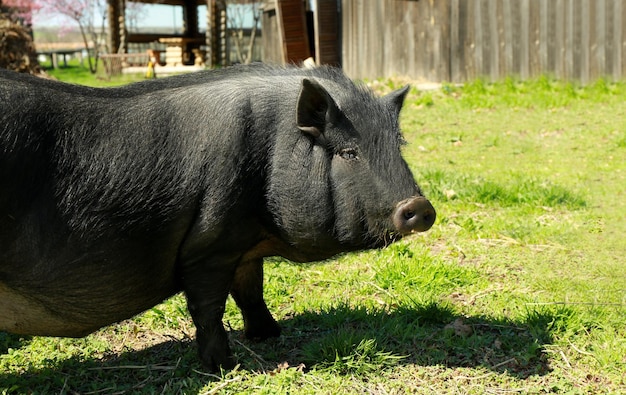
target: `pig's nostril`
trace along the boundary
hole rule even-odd
[[[423,215],[422,217],[425,222],[429,223],[433,223],[435,218],[435,214],[434,210],[426,210]]]
[[[411,220],[414,216],[415,218],[415,213],[413,211],[409,210],[404,213],[404,218],[407,220]]]

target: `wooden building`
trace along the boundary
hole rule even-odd
[[[146,33],[132,33],[127,30],[126,5],[128,0],[107,0],[108,8],[108,46],[113,54],[127,54],[130,43],[146,43],[159,42],[166,45],[165,58],[161,60],[173,65],[185,65],[198,64],[197,57],[201,56],[204,65],[211,67],[217,65],[224,66],[228,64],[228,50],[226,1],[220,0],[132,0],[137,2],[149,4],[162,4],[181,7],[183,11],[183,28],[180,34]],[[340,52],[339,0],[266,0],[261,2],[263,11],[262,20],[262,31],[263,61],[270,63],[300,63],[311,56],[319,64],[341,65]],[[198,31],[198,18],[206,18],[207,33]],[[206,15],[199,15],[198,6],[206,5]]]
[[[228,64],[228,50],[226,1],[220,0],[132,0],[148,4],[162,4],[183,7],[183,29],[181,34],[133,33],[128,32],[125,14],[127,0],[107,0],[108,4],[109,39],[108,46],[113,54],[127,54],[130,43],[145,43],[160,42],[167,45],[164,59],[167,63],[188,65],[197,63],[197,57],[202,56],[204,65],[211,67],[217,65],[224,66]],[[327,64],[340,65],[340,25],[339,0],[263,0],[262,5],[262,31],[263,61],[270,63],[300,63],[311,56],[319,64]],[[207,33],[200,32],[198,28],[199,18],[206,18]],[[206,15],[199,15],[197,8],[202,5],[206,5]]]
[[[303,10],[301,0],[267,0],[263,18],[263,35],[265,59],[275,62],[300,62],[307,47],[318,63],[338,63],[352,78],[372,78],[401,76],[432,81],[466,82],[480,77],[496,81],[512,75],[524,79],[545,75],[588,83],[600,78],[618,80],[626,78],[626,2],[621,0],[308,0],[305,4],[313,4],[312,10]],[[307,12],[306,24],[303,28],[303,12]]]
[[[263,3],[262,26],[263,61],[273,63],[299,63],[312,56],[317,64],[340,65],[352,78],[376,78],[396,75],[433,81],[465,82],[481,76],[495,81],[512,75],[525,79],[547,74],[584,83],[603,77],[613,80],[623,79],[626,74],[626,7],[624,0],[606,0],[594,2],[590,0],[518,0],[258,0]],[[109,0],[110,48],[119,53],[126,52],[128,42],[151,42],[158,39],[171,41],[168,45],[179,47],[183,64],[193,63],[193,56],[203,56],[206,66],[227,65],[226,1],[222,0],[133,0],[138,2],[177,5],[184,8],[184,29],[180,35],[127,34],[124,15],[125,0]],[[207,18],[207,34],[198,32],[198,18]],[[206,15],[198,15],[198,5],[207,5]]]
[[[339,0],[266,0],[264,4],[262,21],[264,61],[271,63],[300,63],[309,57],[313,58],[318,65],[322,64],[341,65]]]
[[[183,7],[183,29],[182,34],[128,33],[125,13],[127,0],[107,0],[108,10],[108,46],[113,53],[123,54],[128,52],[128,43],[140,43],[161,42],[167,44],[166,57],[169,54],[173,64],[179,63],[187,65],[197,63],[196,57],[202,56],[204,64],[211,66],[225,63],[226,56],[226,17],[225,2],[216,0],[133,0],[137,2],[152,4],[162,4]],[[207,29],[206,33],[199,32],[198,25],[199,18],[207,18]],[[199,15],[197,8],[202,5],[207,5],[206,15]],[[200,48],[205,48],[201,52]],[[181,60],[176,61],[177,57]]]

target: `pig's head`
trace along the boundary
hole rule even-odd
[[[399,127],[399,114],[408,90],[408,86],[380,98],[375,97],[367,88],[352,85],[346,90],[327,82],[323,85],[313,79],[303,79],[296,105],[296,123],[289,138],[276,146],[269,196],[274,215],[284,237],[295,247],[304,252],[319,253],[327,251],[329,255],[348,250],[382,247],[408,234],[425,231],[433,225],[436,215],[434,208],[422,193],[400,152],[403,141]]]

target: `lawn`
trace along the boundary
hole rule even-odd
[[[461,87],[446,85],[435,91],[411,91],[402,113],[402,125],[407,143],[403,153],[421,186],[437,210],[438,220],[429,232],[409,237],[383,250],[345,255],[319,264],[295,264],[275,257],[266,263],[266,300],[283,329],[283,336],[260,344],[243,338],[243,323],[234,302],[229,300],[224,321],[240,364],[234,371],[214,375],[204,372],[196,355],[194,329],[182,296],[177,296],[133,319],[101,330],[83,339],[23,337],[0,333],[0,393],[66,393],[97,394],[138,393],[396,394],[403,393],[506,394],[517,393],[626,394],[626,84],[600,81],[586,88],[542,78],[521,84],[513,79],[490,85],[479,80]],[[375,90],[383,93],[401,85],[399,80],[370,81]]]
[[[99,62],[96,74],[92,74],[89,70],[86,61],[81,65],[77,59],[70,59],[67,67],[61,67],[53,69],[49,63],[42,64],[47,74],[56,79],[72,83],[96,87],[108,87],[122,85],[143,80],[146,78],[141,74],[125,74],[108,76],[101,61]]]

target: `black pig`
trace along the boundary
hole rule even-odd
[[[230,293],[243,313],[246,336],[257,340],[280,335],[280,329],[263,300],[263,258],[276,255],[300,262],[325,259],[342,252],[383,247],[405,235],[429,229],[435,220],[435,210],[423,196],[402,156],[398,118],[408,86],[379,99],[334,68],[301,69],[258,66],[244,66],[105,89],[75,86],[4,71],[0,72],[0,330],[21,334],[78,337],[143,311],[183,290],[196,327],[201,360],[211,369],[232,367],[235,363],[222,322],[226,298]]]

